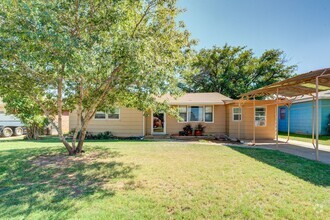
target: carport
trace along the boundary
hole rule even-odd
[[[322,91],[330,90],[330,68],[325,68],[298,75],[294,77],[257,89],[241,95],[241,100],[254,100],[258,97],[266,97],[273,98],[277,106],[276,111],[276,121],[275,125],[276,137],[276,146],[278,149],[278,107],[281,100],[285,100],[289,101],[287,105],[289,110],[288,121],[288,132],[287,143],[290,138],[290,106],[292,101],[296,98],[300,96],[309,95],[313,97],[312,114],[312,143],[315,149],[316,160],[319,160],[319,96],[319,92]],[[255,123],[253,127],[255,134]],[[255,145],[255,136],[253,142]]]

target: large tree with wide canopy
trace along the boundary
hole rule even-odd
[[[14,90],[27,98],[42,110],[58,131],[60,138],[70,155],[81,153],[88,125],[96,111],[100,109],[111,111],[115,106],[127,106],[136,108],[142,111],[152,108],[157,108],[154,97],[170,92],[177,93],[177,75],[184,70],[192,41],[182,22],[177,22],[176,17],[182,11],[176,7],[176,0],[70,0],[66,1],[58,0],[51,1],[35,0],[30,1],[26,0],[19,1],[3,0],[0,4],[0,96],[6,96]],[[75,129],[71,144],[66,140],[61,127],[62,121],[61,117],[63,109],[76,110],[80,122]],[[53,122],[56,115],[58,115],[58,124]]]

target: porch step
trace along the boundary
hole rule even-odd
[[[171,137],[171,136],[167,134],[165,135],[147,135],[143,138],[146,140],[159,140],[166,139],[170,139]]]
[[[217,139],[212,135],[208,135],[210,136],[171,136],[172,139],[181,140],[213,140]]]

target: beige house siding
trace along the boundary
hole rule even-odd
[[[62,116],[62,131],[64,134],[68,134],[70,130],[69,127],[70,119],[70,115],[69,111],[63,111]],[[51,125],[49,125],[50,131],[50,135],[58,135],[58,133],[56,129]],[[56,116],[55,119],[55,124],[58,125],[58,116]]]
[[[93,133],[98,133],[107,131],[111,131],[113,135],[118,136],[126,137],[133,136],[143,136],[143,112],[130,108],[120,108],[120,118],[112,120],[110,119],[95,119],[93,118],[90,122],[88,126],[87,131]],[[70,130],[74,129],[77,124],[77,115],[75,110],[70,115]]]
[[[236,104],[228,104],[227,107],[228,131],[229,136],[238,138],[243,139],[253,139],[253,133],[254,113],[253,104],[246,104],[242,105],[242,121],[233,121],[233,108],[239,106]],[[276,105],[271,105],[266,101],[257,101],[256,107],[266,107],[266,126],[255,127],[256,139],[275,139],[275,123]]]

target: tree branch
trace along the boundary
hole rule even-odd
[[[157,0],[150,2],[143,14],[139,21],[136,24],[134,29],[133,30],[131,38],[132,36],[133,38],[139,26],[144,19],[151,9],[152,7],[156,5]]]

